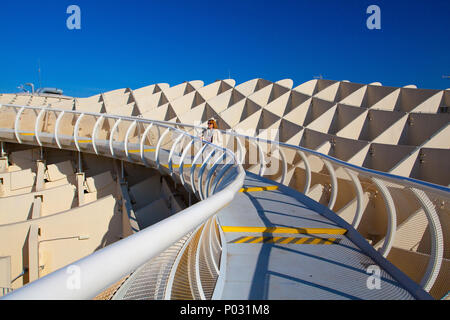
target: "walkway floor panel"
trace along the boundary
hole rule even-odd
[[[394,279],[385,271],[378,267],[374,261],[363,252],[345,236],[346,230],[311,209],[302,201],[302,197],[297,197],[285,187],[252,174],[248,173],[244,188],[261,187],[279,185],[273,190],[242,192],[237,195],[232,203],[218,214],[218,219],[225,237],[227,254],[224,287],[221,299],[305,299],[309,300],[324,299],[414,299],[411,295]]]

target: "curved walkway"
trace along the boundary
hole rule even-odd
[[[217,290],[222,291],[214,297],[221,299],[305,299],[309,300],[320,299],[412,299],[416,298],[385,270],[347,236],[347,232],[351,227],[338,217],[332,221],[319,212],[329,210],[324,207],[317,210],[319,205],[300,193],[248,172],[244,187],[229,206],[223,209],[217,216],[225,242],[223,246],[224,252],[222,256],[224,269],[219,277]]]

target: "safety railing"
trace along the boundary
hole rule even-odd
[[[201,201],[174,215],[124,239],[108,246],[68,266],[58,270],[15,291],[4,298],[12,299],[90,299],[172,245],[177,241],[203,224],[222,208],[230,203],[243,184],[245,172],[232,151],[207,142],[174,126],[145,119],[31,106],[0,105],[0,140],[5,142],[20,143],[93,153],[155,168],[179,182],[189,191],[196,194]],[[218,262],[213,258],[200,255],[197,259],[198,263],[205,260]],[[201,238],[209,237],[202,233]],[[107,272],[103,269],[108,266]]]
[[[14,123],[0,136],[7,141],[53,143],[47,139],[55,138],[57,146],[99,154],[103,154],[154,166],[172,175],[203,200],[219,190],[218,185],[225,185],[234,179],[226,179],[230,170],[240,164],[244,169],[288,185],[328,207],[346,220],[377,248],[381,254],[408,274],[402,261],[396,260],[393,248],[404,248],[408,251],[426,255],[427,261],[416,281],[428,292],[436,285],[445,285],[445,273],[441,270],[443,259],[450,256],[448,223],[450,192],[449,188],[410,178],[398,176],[357,166],[316,151],[274,140],[257,138],[232,131],[221,131],[223,148],[215,149],[197,138],[205,128],[188,124],[146,120],[137,118],[50,109],[35,108],[35,127],[23,127],[21,118],[34,108],[15,106],[2,106],[10,113]],[[73,136],[66,140],[64,121],[74,123]],[[186,142],[182,142],[181,131],[190,137]],[[195,165],[185,170],[190,160]],[[236,156],[231,157],[223,150],[228,150]],[[105,135],[105,126],[112,129]],[[152,151],[155,156],[148,156]],[[70,120],[65,118],[74,115]],[[5,122],[3,117],[0,124]]]
[[[382,255],[408,274],[417,273],[417,267],[421,276],[415,280],[429,293],[435,284],[448,290],[448,280],[442,270],[443,259],[450,259],[450,230],[448,230],[450,207],[450,188],[418,180],[360,167],[310,149],[277,141],[240,134],[232,130],[220,130],[222,146],[234,151],[245,169],[283,184],[287,184],[331,209],[345,219],[367,239]],[[392,252],[393,247],[415,252],[419,255],[428,257],[428,262],[422,267],[418,265],[408,266]],[[189,132],[199,132],[206,129],[200,126],[178,123],[177,127]]]

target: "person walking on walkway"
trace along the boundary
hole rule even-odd
[[[220,131],[218,130],[218,126],[216,121],[214,118],[210,118],[207,123],[208,127],[207,129],[203,131],[202,135],[202,139],[208,142],[213,143],[217,145],[221,145],[221,140],[222,142]]]

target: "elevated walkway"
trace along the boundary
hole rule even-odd
[[[216,216],[224,237],[222,260],[221,265],[225,267],[220,273],[214,297],[221,299],[280,299],[284,300],[295,299],[414,299],[412,295],[399,284],[392,276],[346,236],[348,225],[339,222],[340,217],[332,221],[320,213],[311,204],[312,200],[293,190],[256,175],[247,172],[244,188],[229,206],[224,209]],[[373,269],[380,270],[379,278],[380,282],[374,288],[370,278]]]
[[[83,274],[82,291],[74,292],[65,285],[67,272],[62,268],[12,293],[9,298],[31,297],[72,299],[92,297],[130,275],[123,288],[134,288],[141,285],[139,273],[158,268],[164,272],[163,277],[157,277],[156,298],[184,299],[431,299],[430,295],[382,256],[350,225],[332,211],[338,195],[339,170],[346,170],[355,187],[357,205],[355,216],[361,214],[363,187],[372,187],[374,196],[383,197],[379,212],[386,212],[389,222],[382,251],[386,256],[392,246],[397,222],[394,202],[384,181],[390,184],[404,182],[398,178],[349,166],[345,163],[319,153],[287,146],[288,156],[299,155],[305,163],[305,191],[311,184],[310,197],[318,175],[323,189],[320,197],[330,209],[295,190],[262,177],[268,163],[262,147],[257,146],[260,176],[247,172],[246,179],[239,157],[243,161],[253,138],[246,137],[243,144],[235,135],[239,147],[231,150],[208,144],[178,128],[137,118],[116,117],[105,130],[100,126],[109,116],[81,113],[75,118],[76,113],[42,109],[30,110],[22,106],[0,122],[15,121],[1,127],[2,142],[31,144],[81,152],[94,154],[159,169],[161,175],[170,175],[175,183],[181,183],[190,194],[195,193],[202,201],[192,204],[189,196],[189,207],[174,215],[161,220],[76,262]],[[401,188],[411,188],[419,197],[430,225],[438,230],[432,234],[433,250],[424,280],[425,287],[432,286],[441,265],[443,247],[439,232],[440,228],[433,205],[423,190],[415,187],[436,190],[424,184],[410,182]],[[283,182],[289,172],[287,158],[278,143],[279,158],[271,157],[282,164],[278,179]],[[26,114],[38,110],[33,128],[23,125]],[[44,116],[54,120],[47,132],[39,128]],[[304,154],[321,159],[320,169],[314,161],[312,171]],[[198,171],[196,160],[190,166],[191,170],[181,170],[200,157],[203,163]],[[121,205],[132,207],[131,195],[136,198],[137,193],[131,191],[129,201],[124,201]],[[219,163],[229,152],[231,156],[230,163]],[[173,249],[175,253],[165,260],[162,255]],[[111,272],[104,273],[103,265],[111,265]],[[187,235],[186,245],[176,244]],[[89,189],[92,193],[99,190],[95,184]],[[204,146],[197,153],[195,142]],[[346,194],[347,188],[340,188],[340,194]],[[148,268],[142,266],[153,261]],[[131,297],[125,292],[121,297]]]
[[[232,300],[333,300],[342,299],[359,300],[382,299],[411,300],[417,298],[432,298],[420,290],[414,292],[415,284],[400,275],[402,274],[370,246],[361,245],[365,240],[361,237],[355,239],[356,230],[324,206],[290,188],[246,171],[246,177],[243,187],[230,204],[217,213],[216,220],[220,233],[222,252],[220,262],[220,270],[211,299]],[[114,288],[113,299],[149,300],[175,296],[171,278],[170,274],[179,273],[184,267],[175,262],[185,255],[183,247],[189,248],[190,240],[184,237],[181,248],[179,243],[140,267],[118,288]],[[186,261],[196,260],[195,253]],[[191,239],[196,239],[198,235],[192,233]],[[408,289],[401,285],[399,281],[408,285]],[[190,273],[189,268],[185,272]]]

